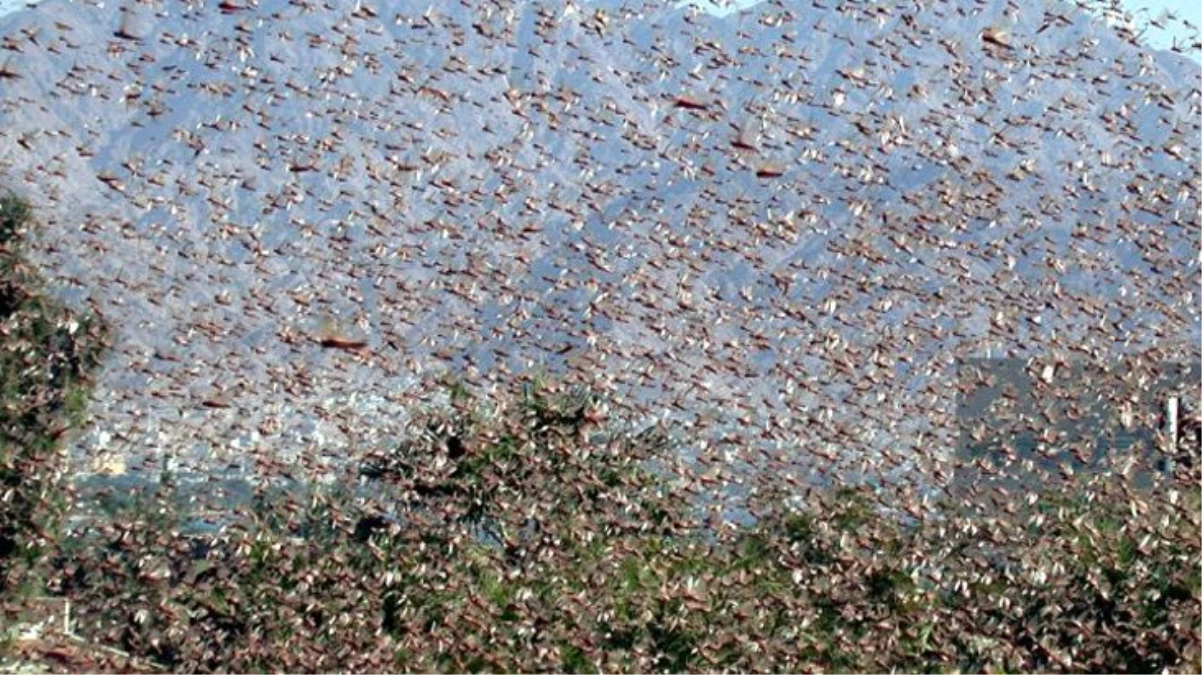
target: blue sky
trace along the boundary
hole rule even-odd
[[[1188,20],[1194,27],[1192,32],[1185,28],[1179,20],[1166,27],[1170,30],[1161,30],[1150,26],[1146,38],[1154,46],[1162,48],[1170,48],[1175,37],[1179,43],[1199,40],[1199,27],[1202,27],[1202,3],[1198,0],[1126,0],[1123,4],[1131,11],[1141,13],[1139,18],[1155,19],[1166,12],[1175,12],[1179,18]]]
[[[1144,25],[1150,20],[1159,20],[1167,12],[1176,13],[1178,20],[1165,22],[1164,30],[1149,25],[1145,38],[1148,43],[1157,48],[1170,49],[1175,38],[1178,43],[1188,43],[1200,39],[1199,29],[1202,25],[1202,0],[1121,0],[1121,4],[1130,12],[1136,15],[1137,23]],[[713,7],[721,7],[716,11],[723,13],[754,4],[759,0],[686,0]],[[1180,19],[1188,20],[1194,26],[1189,30],[1181,23]],[[1193,53],[1193,58],[1200,59],[1199,54]]]
[[[1120,0],[1127,10],[1137,14],[1141,22],[1159,17],[1166,12],[1175,12],[1179,18],[1188,20],[1195,27],[1191,30],[1184,27],[1180,21],[1168,22],[1166,31],[1149,26],[1145,39],[1152,45],[1159,48],[1167,49],[1171,47],[1175,38],[1180,43],[1199,39],[1199,27],[1202,27],[1202,0]],[[734,8],[755,4],[756,0],[685,0],[713,6],[717,4],[727,5]],[[31,0],[0,0],[0,15],[22,8]],[[1196,52],[1192,57],[1202,59]]]

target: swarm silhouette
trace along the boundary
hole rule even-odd
[[[786,471],[816,483],[831,471],[922,492],[952,473],[963,360],[987,356],[1111,367],[1130,360],[1128,392],[1164,361],[1197,363],[1198,112],[1197,65],[1187,54],[1150,50],[1107,2],[764,2],[723,16],[657,0],[367,5],[262,0],[255,3],[127,3],[117,11],[87,3],[52,3],[0,18],[10,78],[0,105],[0,163],[42,214],[46,234],[30,244],[35,260],[66,301],[93,304],[119,335],[87,410],[92,424],[70,446],[79,465],[106,464],[117,454],[132,473],[247,471],[257,455],[294,463],[320,444],[327,466],[361,446],[385,446],[403,437],[407,411],[426,403],[446,371],[486,390],[537,368],[564,382],[593,386],[630,420],[672,415],[701,443],[718,444],[727,433],[759,438],[726,464],[739,470]]]
[[[648,0],[351,3],[272,0],[173,3],[149,0],[123,4],[50,2],[0,19],[0,172],[23,195],[0,202],[0,586],[5,617],[45,631],[13,648],[64,670],[281,671],[1189,671],[1202,669],[1200,531],[1202,350],[1198,340],[1199,131],[1198,44],[1152,51],[1112,2],[764,2],[729,13]],[[54,623],[33,616],[60,603]]]

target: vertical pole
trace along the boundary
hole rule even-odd
[[[1173,472],[1178,450],[1179,430],[1179,409],[1180,399],[1176,396],[1170,396],[1166,402],[1165,419],[1166,447],[1166,472],[1171,476]]]

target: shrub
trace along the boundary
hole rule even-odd
[[[75,315],[41,295],[39,281],[27,268],[10,238],[24,230],[31,214],[27,204],[11,195],[0,198],[0,332],[4,337],[0,344],[0,494],[5,508],[0,509],[0,593],[10,593],[20,586],[28,586],[39,577],[31,572],[60,529],[58,520],[65,500],[61,496],[63,462],[59,443],[71,424],[79,421],[88,390],[87,375],[97,363],[103,347],[103,329],[92,319]]]
[[[27,202],[10,193],[0,197],[0,247],[18,240],[22,229],[30,221],[31,209]]]
[[[929,518],[899,520],[874,505],[871,493],[849,487],[810,494],[805,509],[792,509],[785,486],[767,484],[751,502],[758,519],[736,528],[701,518],[685,473],[666,470],[673,450],[664,433],[600,427],[597,399],[578,392],[567,396],[528,390],[488,408],[460,392],[453,409],[416,420],[410,441],[366,458],[362,468],[333,483],[291,494],[260,489],[259,497],[217,535],[185,535],[187,516],[170,482],[144,494],[138,509],[114,520],[93,522],[61,557],[56,589],[79,606],[81,631],[173,670],[626,671],[990,670],[1193,670],[1199,666],[1199,519],[1186,485],[1136,493],[1118,477],[1092,479],[1062,497],[1025,501],[1011,513],[989,518],[950,503]]]

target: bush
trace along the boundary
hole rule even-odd
[[[86,317],[78,317],[44,297],[39,290],[39,280],[28,270],[10,238],[21,232],[28,223],[30,211],[26,203],[10,195],[0,198],[0,270],[0,332],[5,336],[0,345],[0,492],[4,507],[0,512],[0,593],[9,594],[21,586],[32,587],[37,575],[33,573],[44,552],[61,530],[58,520],[64,503],[60,493],[63,459],[59,453],[60,441],[71,425],[79,422],[88,391],[87,375],[97,363],[103,347],[103,331],[96,322]]]
[[[488,409],[461,393],[451,410],[416,421],[410,441],[367,459],[357,474],[298,494],[260,489],[256,501],[216,535],[185,535],[188,515],[170,482],[141,495],[141,504],[122,518],[93,523],[60,554],[56,590],[79,606],[81,627],[94,638],[176,671],[236,670],[561,671],[964,671],[1193,670],[1199,668],[1199,531],[1196,490],[1135,492],[1114,476],[1079,485],[1066,496],[1039,499],[994,519],[946,503],[938,516],[904,521],[883,515],[870,494],[850,487],[811,496],[804,510],[790,509],[786,488],[767,483],[752,501],[756,522],[736,528],[701,518],[686,472],[667,471],[673,449],[661,431],[621,432],[600,425],[598,400],[579,392],[564,396],[529,389]]]
[[[0,198],[0,246],[6,245],[19,239],[22,228],[30,221],[31,209],[27,202],[10,193]]]

